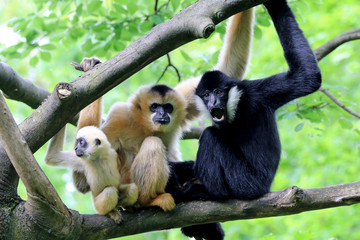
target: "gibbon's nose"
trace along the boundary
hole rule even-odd
[[[215,107],[217,103],[216,95],[215,97],[214,94],[210,94],[209,100],[207,105],[208,109],[211,109]]]

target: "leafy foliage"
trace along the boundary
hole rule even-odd
[[[80,74],[68,64],[72,61],[81,61],[82,57],[95,55],[106,61],[147,32],[155,25],[166,21],[183,8],[194,2],[190,0],[161,0],[155,1],[135,0],[64,0],[60,1],[26,0],[27,1],[1,1],[0,27],[8,26],[17,34],[14,42],[6,45],[0,33],[0,60],[9,64],[21,75],[31,80],[36,84],[51,91],[58,81],[72,81]],[[360,170],[360,121],[337,106],[320,91],[307,97],[296,100],[283,107],[277,112],[279,128],[283,148],[282,157],[272,190],[281,190],[291,185],[307,188],[320,187],[348,182],[357,181]],[[360,210],[358,206],[353,206],[305,213],[292,216],[264,219],[228,222],[224,224],[226,233],[229,239],[358,239],[360,235],[359,224],[357,220]],[[295,12],[300,25],[314,49],[343,32],[358,27],[358,15],[360,7],[356,0],[319,0],[313,1],[297,0],[290,3]],[[360,52],[360,41],[354,41],[341,46],[319,63],[323,76],[323,86],[342,102],[356,112],[360,112],[359,78],[360,64],[358,52]],[[287,70],[278,39],[268,16],[263,7],[257,7],[252,64],[247,78],[254,79]],[[180,73],[181,80],[200,74],[209,69],[216,63],[226,24],[221,23],[209,39],[192,42],[170,53],[171,62]],[[77,193],[71,183],[71,174],[67,171],[48,167],[43,164],[46,145],[34,155],[68,207],[84,213],[94,213],[89,195],[84,195]],[[159,59],[133,76],[127,81],[106,94],[104,101],[106,113],[113,102],[126,100],[141,84],[156,83],[169,62],[167,56]],[[184,239],[178,230],[167,231],[138,235],[136,239]],[[18,122],[22,121],[32,110],[19,102],[7,101]],[[195,159],[197,140],[185,140],[180,144],[184,159]],[[180,80],[173,68],[169,68],[159,82],[173,86]],[[67,149],[71,149],[74,137],[75,128],[68,126]],[[20,185],[20,191],[25,199],[25,189]]]

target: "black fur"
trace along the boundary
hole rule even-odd
[[[169,91],[174,91],[173,89],[165,85],[159,84],[155,85],[151,88],[150,92],[151,91],[156,92],[160,94],[163,98]]]
[[[224,200],[232,198],[241,199],[255,199],[269,192],[279,163],[281,148],[275,116],[275,112],[278,108],[292,100],[312,93],[319,89],[321,82],[321,74],[314,55],[285,0],[272,0],[264,4],[272,18],[283,48],[289,71],[271,76],[263,79],[249,81],[233,79],[218,71],[208,72],[202,78],[197,88],[196,93],[204,102],[208,109],[224,107],[223,101],[228,100],[228,92],[233,86],[242,93],[236,109],[236,115],[232,122],[228,121],[226,115],[224,120],[219,120],[220,117],[214,118],[214,124],[203,132],[199,142],[199,148],[195,162],[173,163],[172,168],[173,172],[171,178],[181,175],[184,167],[188,172],[189,164],[194,165],[188,179],[182,176],[178,184],[182,188],[171,186],[169,192],[174,194],[176,201],[188,201],[201,199],[208,200]],[[200,225],[198,233],[195,225],[191,232],[192,236],[199,236],[206,239]],[[188,180],[196,177],[203,185]],[[216,90],[220,90],[224,95],[218,94]]]

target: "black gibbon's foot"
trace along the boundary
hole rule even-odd
[[[75,67],[75,69],[79,70],[80,71],[86,72],[94,68],[97,64],[102,63],[102,62],[99,58],[95,57],[90,57],[92,58],[84,58],[81,62],[80,64],[75,62],[71,62],[71,65]]]
[[[211,223],[207,224],[197,225],[186,227],[181,228],[181,232],[186,236],[198,240],[204,240],[202,239],[209,240],[223,240],[225,235],[220,223]]]

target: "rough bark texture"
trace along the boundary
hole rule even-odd
[[[68,84],[62,83],[58,84],[54,92],[50,94],[40,89],[25,87],[29,92],[42,92],[34,103],[27,103],[35,107],[47,97],[46,101],[18,126],[24,139],[15,135],[20,142],[14,142],[15,147],[22,147],[25,152],[18,157],[8,142],[0,147],[0,239],[102,239],[135,234],[143,232],[186,226],[201,223],[286,215],[317,209],[353,204],[360,201],[360,182],[317,189],[302,189],[291,187],[283,191],[271,193],[255,201],[230,200],[225,202],[193,202],[179,204],[174,211],[166,213],[158,209],[145,209],[130,213],[124,213],[124,222],[117,226],[110,218],[97,215],[82,215],[66,208],[54,193],[46,193],[37,186],[48,186],[47,180],[35,175],[40,174],[29,151],[35,152],[70,120],[84,107],[153,61],[170,51],[192,40],[209,36],[216,24],[235,13],[265,2],[265,0],[200,0],[183,10],[167,22],[160,24],[116,56],[93,69]],[[4,82],[10,80],[21,86],[22,82],[28,82],[17,75],[9,66],[0,63],[0,88],[11,98],[27,102],[27,97],[16,97],[14,93],[21,92],[17,86],[10,87]],[[18,173],[22,176],[29,192],[28,201],[23,201],[17,196]],[[9,114],[5,108],[0,108],[0,117],[4,122]],[[18,130],[11,128],[2,130],[4,134],[12,134]],[[2,137],[2,142],[8,141],[7,137]],[[56,218],[49,219],[52,215]],[[8,151],[11,161],[6,152]]]

